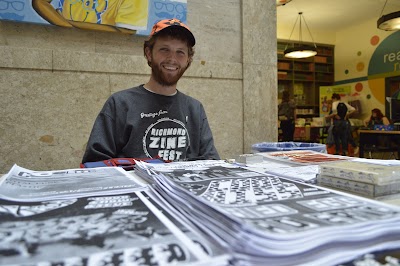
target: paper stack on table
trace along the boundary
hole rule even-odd
[[[335,192],[319,187],[286,179],[275,175],[255,172],[234,165],[216,161],[199,161],[154,165],[138,162],[135,173],[152,183],[150,187],[175,214],[192,221],[193,225],[201,229],[208,238],[228,247],[235,259],[236,265],[336,265],[346,262],[366,253],[388,248],[400,248],[400,208],[339,192]]]
[[[284,151],[268,152],[256,153],[263,156],[266,158],[273,160],[277,160],[283,162],[290,163],[296,165],[304,165],[317,164],[329,162],[341,161],[352,160],[352,157],[340,156],[308,150],[295,150],[291,151]]]
[[[83,265],[149,265],[182,266],[187,265],[200,266],[209,265],[227,266],[231,257],[224,247],[208,241],[201,232],[192,226],[187,220],[174,216],[158,203],[156,198],[148,188],[147,183],[141,183],[134,180],[132,175],[117,167],[82,169],[69,169],[53,171],[33,171],[15,165],[7,176],[3,177],[0,189],[0,265]]]
[[[259,163],[263,161],[263,157],[261,155],[253,154],[242,154],[237,157],[236,162],[244,164],[250,164]]]
[[[320,165],[320,174],[318,175],[317,182],[320,185],[339,189],[360,195],[374,198],[384,196],[400,193],[400,165],[385,165],[381,164],[377,161],[373,160],[361,161],[344,161]]]
[[[312,184],[316,184],[317,180],[317,176],[319,173],[319,164],[329,162],[352,160],[352,157],[337,156],[310,150],[296,150],[292,151],[286,151],[266,152],[256,153],[263,157],[263,162],[259,163],[247,164],[246,168],[254,171],[273,174],[298,181]]]
[[[75,198],[94,195],[101,195],[125,193],[141,190],[148,184],[138,182],[132,179],[130,175],[122,168],[116,167],[81,168],[49,171],[35,171],[24,168],[15,164],[10,171],[6,175],[2,177],[0,184],[0,198],[19,201],[36,201],[60,199]]]

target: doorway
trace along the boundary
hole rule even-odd
[[[389,100],[385,101],[385,113],[388,118],[393,122],[400,122],[400,96],[398,96],[394,98],[391,97],[395,94],[396,94],[400,93],[400,76],[396,76],[392,77],[389,77],[385,79],[385,93],[386,99],[390,99]]]

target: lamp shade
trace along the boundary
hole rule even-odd
[[[293,43],[293,47],[287,48],[285,48],[284,52],[284,56],[287,58],[305,58],[315,56],[317,53],[316,45],[313,40],[314,45],[314,46],[309,45],[302,42],[302,19],[303,21],[306,26],[312,40],[314,39],[313,38],[306,22],[303,16],[303,12],[299,12],[297,18],[293,27],[291,35],[290,34],[289,41],[295,28],[298,20],[299,22],[299,40],[298,45],[295,45],[295,43]]]
[[[395,12],[391,13],[382,16],[378,19],[377,23],[377,26],[379,29],[388,31],[399,30],[400,28],[400,11]]]
[[[315,47],[308,45],[301,45],[299,46],[291,47],[284,50],[284,56],[287,58],[294,58],[292,59],[301,58],[306,58],[311,57],[316,55],[317,53],[316,47]]]
[[[293,0],[276,0],[276,5],[279,6],[284,5],[292,1]]]

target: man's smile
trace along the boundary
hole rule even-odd
[[[175,71],[179,68],[177,66],[169,65],[163,65],[163,68],[170,71]]]

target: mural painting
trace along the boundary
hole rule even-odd
[[[170,18],[177,18],[186,23],[187,4],[187,0],[16,0],[0,0],[0,20],[7,20],[30,23],[49,24],[65,27],[114,32],[118,32],[130,34],[149,35],[152,25],[159,20]]]

